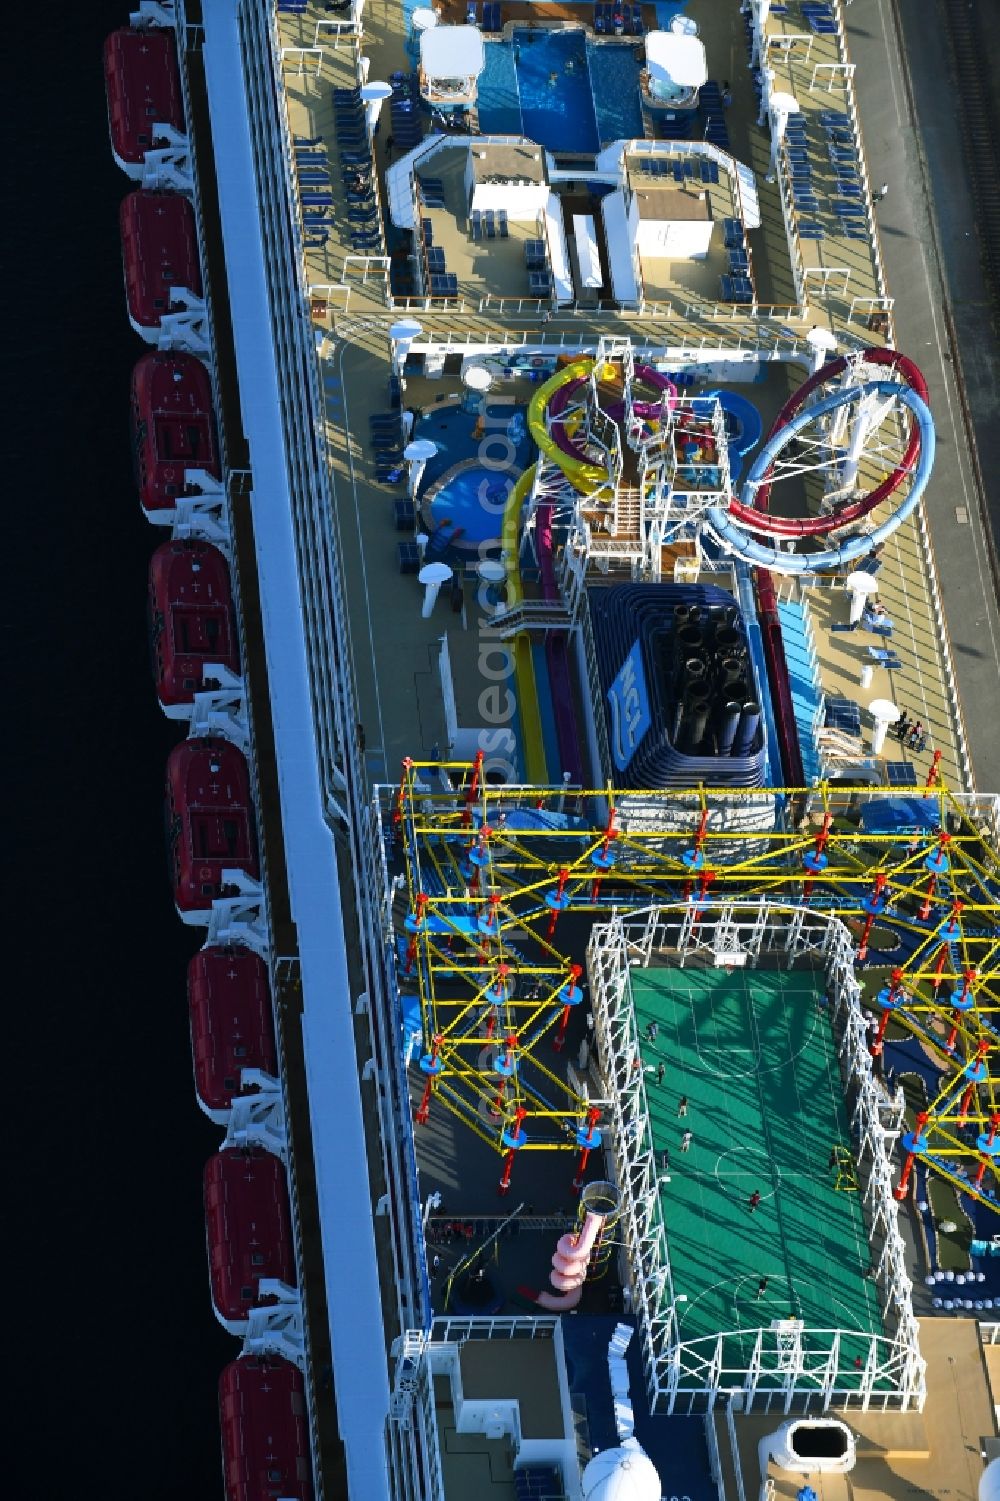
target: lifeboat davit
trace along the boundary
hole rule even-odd
[[[187,986],[196,1093],[200,1108],[219,1125],[226,1125],[234,1099],[245,1092],[241,1078],[242,1069],[256,1068],[274,1077],[277,1073],[276,1051],[267,967],[258,954],[239,946],[202,948],[188,965]]]
[[[123,28],[110,33],[104,43],[104,65],[112,149],[116,163],[133,179],[142,179],[145,153],[160,143],[155,138],[155,125],[168,125],[183,133],[185,125],[175,39],[169,30],[158,28],[133,29]]]
[[[172,750],[167,764],[166,801],[168,847],[174,898],[180,917],[189,924],[206,924],[213,900],[224,895],[223,870],[239,869],[255,880],[259,878],[259,866],[252,820],[249,770],[245,757],[236,747],[221,738],[207,737],[184,740]]]
[[[225,1367],[220,1379],[220,1412],[226,1501],[263,1501],[271,1496],[288,1501],[312,1501],[313,1493],[303,1376],[295,1366],[277,1357],[244,1356]]]
[[[217,1318],[227,1331],[238,1336],[246,1332],[250,1309],[275,1302],[273,1296],[262,1296],[258,1287],[262,1278],[274,1278],[292,1286],[296,1280],[285,1169],[279,1159],[267,1151],[230,1149],[218,1152],[206,1165],[204,1176],[206,1228],[212,1301]]]
[[[204,470],[217,479],[221,474],[210,378],[207,368],[194,356],[183,352],[153,352],[144,355],[134,367],[131,388],[131,418],[134,464],[142,507],[150,521],[168,526],[175,520],[176,497],[196,491],[184,478],[187,470]]]
[[[128,315],[134,330],[149,343],[156,343],[162,318],[167,312],[179,310],[181,304],[171,301],[171,289],[186,289],[200,299],[202,290],[194,213],[190,202],[180,194],[138,190],[127,195],[121,203],[120,221]]]
[[[225,557],[216,547],[199,539],[176,539],[157,547],[150,562],[149,589],[151,647],[158,700],[167,717],[189,718],[195,694],[206,687],[205,664],[222,665],[237,674],[239,663],[229,570]]]

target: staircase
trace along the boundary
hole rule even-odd
[[[505,614],[495,616],[489,632],[503,640],[509,640],[525,631],[532,630],[546,631],[555,630],[567,632],[572,629],[572,622],[561,601],[525,600]]]
[[[632,537],[639,539],[641,535],[642,507],[642,497],[638,486],[627,485],[619,488],[615,501],[613,535],[622,539]]]

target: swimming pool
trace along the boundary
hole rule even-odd
[[[478,82],[478,110],[480,129],[485,134],[522,134],[553,151],[596,153],[603,142],[643,136],[638,80],[640,69],[634,41],[623,43],[591,41],[582,29],[564,29],[517,29],[510,40],[486,41],[484,70]]]

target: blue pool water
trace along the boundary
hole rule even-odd
[[[595,154],[603,142],[643,135],[638,85],[640,66],[635,57],[635,43],[589,42],[583,30],[521,30],[514,31],[513,41],[486,42],[484,71],[479,80],[478,111],[481,131],[486,134],[521,134],[552,150]]]
[[[426,463],[421,490],[422,495],[462,461],[479,460],[474,466],[453,474],[426,508],[424,518],[435,532],[444,522],[461,533],[457,549],[475,551],[480,544],[500,537],[504,510],[511,488],[530,461],[533,446],[522,409],[507,403],[486,403],[488,425],[485,435],[476,437],[477,416],[454,404],[425,409],[415,426],[414,436],[431,439],[437,446],[437,453]]]
[[[517,476],[500,474],[493,470],[477,467],[461,470],[448,481],[429,506],[432,530],[436,531],[443,523],[454,528],[455,545],[462,551],[479,549],[480,544],[500,537],[505,508]]]
[[[594,153],[600,148],[588,67],[585,32],[576,29],[563,31],[515,31],[513,44],[520,94],[523,134],[550,149]]]
[[[596,112],[598,134],[601,144],[615,140],[642,138],[644,134],[639,89],[640,66],[635,57],[635,42],[622,44],[608,42],[591,44],[588,48],[589,69]]]

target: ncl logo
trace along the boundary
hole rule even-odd
[[[642,663],[640,644],[637,639],[608,692],[611,723],[611,746],[612,756],[617,770],[625,771],[632,759],[636,749],[652,722]]]

